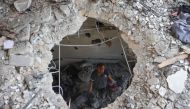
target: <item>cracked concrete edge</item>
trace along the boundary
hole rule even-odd
[[[181,45],[164,30],[159,31],[156,33],[155,29],[152,29],[152,25],[143,25],[143,23],[133,26],[133,18],[136,17],[143,18],[139,12],[130,5],[123,2],[122,0],[113,4],[110,2],[101,2],[93,3],[84,0],[80,1],[74,0],[71,4],[74,11],[76,12],[74,16],[68,18],[69,20],[72,19],[71,22],[66,21],[65,27],[63,22],[54,22],[54,26],[56,24],[60,28],[55,29],[57,34],[53,37],[48,35],[45,30],[52,31],[52,28],[50,24],[46,22],[41,22],[42,27],[47,29],[40,28],[39,33],[44,37],[32,35],[31,38],[36,37],[40,38],[38,44],[32,43],[34,50],[33,49],[34,56],[39,57],[34,65],[30,67],[16,67],[8,65],[1,65],[9,70],[10,66],[14,68],[8,72],[6,69],[1,69],[1,77],[2,77],[0,90],[2,90],[0,94],[0,106],[4,106],[9,105],[13,108],[19,108],[23,106],[27,103],[27,99],[22,99],[22,95],[23,91],[27,91],[34,95],[36,89],[43,87],[42,94],[38,98],[38,100],[34,102],[32,107],[45,108],[68,108],[62,98],[61,101],[64,104],[60,104],[53,99],[61,95],[55,95],[51,88],[52,76],[41,76],[48,73],[47,68],[49,62],[52,58],[50,50],[52,48],[51,44],[57,44],[65,36],[77,32],[87,17],[91,17],[96,19],[100,19],[108,22],[116,26],[123,32],[122,37],[137,56],[137,63],[134,69],[134,76],[131,84],[129,88],[119,97],[113,103],[108,105],[107,109],[134,108],[162,108],[169,107],[172,103],[172,106],[178,107],[176,108],[185,107],[190,101],[187,97],[184,101],[182,94],[176,94],[171,91],[168,87],[166,82],[159,83],[167,89],[167,94],[163,99],[158,93],[157,95],[158,90],[151,86],[147,84],[147,80],[154,78],[158,78],[160,81],[164,79],[162,76],[156,76],[153,74],[161,73],[163,69],[158,69],[153,61],[153,58],[158,56],[157,53],[158,51],[164,57],[165,54],[162,54],[164,50],[163,48],[155,47],[155,41],[161,40],[153,37],[152,36],[156,37],[161,34],[165,34],[160,38],[165,41],[166,45],[173,41],[175,45]],[[21,23],[13,24],[7,23],[9,27],[19,27],[15,30],[18,31],[26,26],[22,25],[25,20]],[[152,20],[159,20],[153,15],[148,17],[148,24]],[[19,16],[16,20],[29,15],[30,13]],[[168,21],[161,21],[158,23],[168,24]],[[188,94],[190,90],[185,89],[184,93]],[[17,75],[20,75],[22,79],[18,79]],[[136,16],[130,15],[131,11]],[[50,19],[48,20],[52,20],[52,15],[50,15]],[[167,3],[163,7],[167,8]],[[143,31],[143,27],[144,29],[150,32]],[[6,20],[6,17],[0,21]],[[173,52],[174,55],[179,52]],[[13,86],[17,86],[19,88],[11,87]],[[31,98],[29,93],[28,98]],[[130,31],[134,34],[132,36]],[[160,101],[167,101],[163,103]],[[15,13],[14,11],[9,13]],[[11,104],[12,101],[15,104]],[[148,14],[151,15],[150,11]],[[157,29],[155,24],[154,27]],[[23,84],[25,82],[28,84]],[[43,3],[38,4],[42,5]],[[41,61],[38,59],[41,58]],[[13,69],[17,69],[16,71]]]

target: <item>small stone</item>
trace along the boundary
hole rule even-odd
[[[19,87],[15,86],[11,86],[10,88],[14,90],[15,90]]]
[[[11,55],[10,58],[9,63],[10,65],[21,66],[32,66],[34,62],[34,58],[32,56],[26,55]]]
[[[28,90],[24,91],[23,92],[23,98],[26,99],[30,98],[30,94]]]
[[[152,78],[148,80],[148,84],[151,85],[155,85],[159,84],[159,79],[157,78]]]
[[[40,25],[34,24],[33,23],[30,27],[30,34],[34,34],[38,32],[40,29]]]
[[[154,25],[149,24],[149,28],[152,29],[154,28]]]
[[[159,89],[160,87],[160,85],[156,85],[156,89]]]
[[[30,35],[30,24],[28,24],[25,28],[21,30],[17,36],[17,39],[20,41],[29,41]]]
[[[70,11],[69,7],[66,5],[60,5],[60,10],[67,16],[69,16],[71,12]]]
[[[22,77],[23,76],[19,75],[15,78],[19,81],[23,80],[22,79]]]
[[[156,62],[160,63],[165,60],[167,59],[164,57],[158,56],[160,57],[156,57],[154,60],[154,62]]]
[[[164,109],[165,105],[166,107],[167,101],[163,98],[159,98],[157,103],[158,103],[159,106],[163,109]]]
[[[43,22],[48,22],[51,18],[52,14],[52,10],[51,6],[46,6],[46,7],[42,9],[40,13],[38,13],[39,17],[39,19],[37,19],[38,21]]]
[[[170,96],[169,94],[169,98],[168,96],[169,100],[174,101],[176,100],[177,96],[178,95],[172,94]]]
[[[181,93],[185,87],[185,82],[187,78],[187,71],[186,71],[182,69],[179,70],[181,71],[178,71],[174,74],[167,77],[167,81],[170,89],[176,93]]]
[[[161,41],[157,43],[154,47],[157,53],[161,55],[162,54],[166,53],[168,51],[169,45],[168,43],[164,41]]]
[[[155,105],[151,103],[150,102],[147,106],[147,107],[144,108],[146,109],[162,109],[160,107]]]
[[[159,93],[163,98],[164,96],[167,91],[164,87],[161,86],[159,90]]]
[[[146,39],[146,43],[149,44],[153,45],[153,44],[158,42],[159,44],[159,42],[161,38],[161,37],[158,33],[153,31],[154,30],[150,31],[152,30],[147,30],[146,32],[145,30],[146,36],[145,35]],[[153,32],[154,32],[154,33],[153,34]]]
[[[64,15],[63,17],[62,13],[60,13],[58,9],[55,9],[54,12],[54,14],[57,20],[60,21],[64,19]]]
[[[4,100],[8,100],[10,98],[8,96],[4,96]]]
[[[32,2],[32,0],[18,0],[14,2],[14,5],[17,11],[21,12],[24,11],[29,8]]]
[[[165,54],[166,57],[173,57],[179,53],[179,48],[176,46],[173,47],[169,49],[168,50]]]
[[[174,107],[173,103],[168,103],[170,104],[167,104],[165,109],[174,109]]]
[[[4,49],[9,49],[13,48],[14,45],[14,41],[12,40],[5,40],[3,45]]]
[[[16,108],[19,109],[20,107],[19,103],[18,105],[17,103]]]

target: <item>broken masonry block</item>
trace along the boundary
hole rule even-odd
[[[14,2],[14,5],[17,11],[21,12],[24,11],[29,8],[32,2],[32,0],[18,0]]]
[[[22,29],[16,37],[18,41],[29,41],[30,37],[30,24],[29,24],[23,29]]]
[[[10,54],[27,54],[28,52],[28,54],[32,53],[33,49],[33,46],[29,43],[31,42],[25,41],[21,41],[23,42],[16,42],[14,47],[11,49],[10,50]]]
[[[18,66],[32,66],[34,62],[34,57],[27,55],[11,55],[9,60],[9,64],[11,65]]]

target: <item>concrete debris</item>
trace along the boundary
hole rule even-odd
[[[165,95],[167,91],[164,87],[160,87],[159,92],[159,93],[163,98],[164,96]]]
[[[173,109],[174,107],[173,103],[168,103],[165,108],[166,109]]]
[[[103,109],[159,109],[163,108],[170,109],[182,109],[189,108],[190,99],[190,77],[188,71],[182,69],[189,69],[189,65],[185,62],[177,62],[184,59],[188,59],[189,49],[182,47],[185,45],[181,41],[174,38],[168,28],[177,23],[183,25],[177,25],[183,34],[186,34],[189,21],[189,17],[185,14],[181,14],[183,22],[175,22],[177,17],[170,16],[171,12],[177,12],[174,8],[179,6],[182,4],[189,5],[189,0],[145,0],[141,1],[137,0],[0,0],[0,108],[7,108],[18,109],[23,108],[36,92],[38,88],[42,88],[42,91],[32,103],[30,103],[29,108],[40,109],[67,109],[70,98],[71,92],[80,92],[81,90],[74,88],[70,92],[69,88],[79,85],[72,81],[70,76],[64,75],[65,73],[61,71],[61,80],[63,80],[61,86],[66,97],[55,93],[52,89],[52,85],[53,79],[60,80],[51,75],[47,69],[49,63],[53,57],[50,51],[54,45],[59,43],[64,37],[75,33],[80,29],[80,33],[88,33],[85,31],[81,32],[84,29],[90,29],[81,27],[84,22],[87,18],[93,18],[102,22],[106,22],[118,28],[122,34],[122,38],[134,52],[136,56],[137,62],[134,66],[130,66],[134,74],[130,83],[130,87],[126,86],[129,82],[129,75],[122,76],[121,69],[116,69],[118,80],[116,81],[121,81],[121,86],[125,87],[120,95],[116,99],[112,99],[116,96],[109,96],[105,101],[97,100],[105,104]],[[79,75],[76,76],[81,83],[85,83],[89,80],[87,75]],[[179,54],[180,51],[179,46],[183,49],[186,54]],[[109,31],[100,31],[107,37]],[[74,108],[78,108],[73,99],[71,99]],[[184,38],[182,34],[181,40],[189,41],[188,37]],[[133,63],[133,59],[129,58],[129,63]],[[95,52],[99,47],[94,47]],[[53,83],[56,87],[59,83]],[[126,52],[128,56],[131,53]],[[81,87],[88,85],[84,84]],[[113,44],[112,47],[117,46]],[[86,106],[86,108],[93,109]],[[159,66],[156,65],[160,62]],[[167,65],[173,65],[171,67]]]
[[[32,0],[16,0],[14,3],[14,5],[17,10],[17,11],[21,12],[24,11],[29,8],[32,2]]]
[[[88,90],[89,81],[91,77],[92,72],[95,70],[95,65],[90,63],[83,63],[80,65],[79,65],[76,63],[75,63],[68,66],[68,65],[62,68],[65,70],[60,72],[64,72],[63,76],[61,76],[61,81],[64,81],[62,85],[60,86],[64,88],[63,93],[63,98],[68,102],[69,102],[69,98],[73,98],[73,102],[72,100],[71,102],[74,108],[75,107],[80,108],[85,107],[98,108],[101,106],[105,106],[109,103],[117,98],[117,96],[121,94],[122,90],[124,90],[126,84],[128,84],[129,78],[122,78],[122,76],[130,76],[130,75],[125,69],[120,66],[117,65],[120,63],[107,63],[106,66],[107,70],[113,71],[112,72],[112,78],[114,79],[119,78],[121,79],[117,80],[117,85],[119,86],[117,91],[113,91],[110,89],[114,86],[107,88],[109,89],[106,88],[104,93],[102,96],[100,95],[104,92],[100,93],[95,93],[95,92],[91,94],[87,92]],[[54,79],[53,85],[55,85],[58,83],[57,79],[56,79],[58,75],[55,74],[53,75]],[[58,92],[56,91],[58,90],[54,89],[55,92]],[[121,74],[119,75],[115,76],[117,75],[115,74]],[[104,97],[101,97],[103,96],[104,94]],[[79,69],[80,67],[80,71]]]
[[[159,98],[157,104],[158,102],[158,104],[162,109],[165,108],[165,107],[167,103],[167,101],[163,98]]]
[[[169,47],[169,43],[168,43],[165,41],[161,41],[154,46],[154,47],[156,51],[159,55],[163,54],[167,52]]]
[[[66,5],[60,5],[60,10],[68,17],[71,13],[71,12],[70,8]]]
[[[152,78],[148,80],[148,84],[151,85],[155,85],[159,84],[159,79],[157,78]]]
[[[60,21],[64,19],[64,17],[62,13],[61,14],[60,10],[56,9],[54,9],[54,14],[57,20]]]
[[[169,47],[171,48],[166,52],[165,57],[173,57],[177,54],[179,53],[179,47],[177,46],[171,46],[173,47]]]
[[[42,8],[42,10],[40,12],[36,13],[37,18],[35,19],[37,19],[36,22],[47,22],[51,19],[52,15],[52,7],[50,6],[44,6],[44,8]]]
[[[174,74],[167,77],[167,80],[169,88],[172,90],[176,93],[180,93],[184,90],[185,86],[185,82],[187,78],[187,71],[186,71],[182,69],[179,70],[181,71],[178,71]]]
[[[162,109],[160,107],[155,105],[151,103],[149,103],[147,107],[144,108],[147,109]]]
[[[10,58],[9,63],[10,65],[19,66],[32,66],[34,62],[34,57],[27,55],[11,55]]]
[[[12,40],[5,40],[3,44],[4,49],[9,49],[13,48],[14,44],[14,41]]]
[[[16,37],[18,41],[29,41],[30,37],[30,24],[28,24],[24,29],[20,31],[20,32]]]
[[[166,58],[164,57],[158,56],[160,57],[156,57],[154,60],[154,62],[160,63],[166,60]]]
[[[32,53],[33,49],[33,46],[27,41],[22,41],[20,42],[16,42],[13,48],[11,50],[10,48],[10,53],[11,55],[16,54],[28,54]]]
[[[82,72],[81,70],[78,74],[78,76],[82,81],[87,82],[90,80],[91,75],[93,71],[94,70],[92,65],[86,65],[88,66],[84,65],[86,66],[82,65]]]

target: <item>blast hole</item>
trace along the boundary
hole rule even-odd
[[[110,103],[112,103],[116,98],[122,94],[122,92],[128,88],[132,79],[133,75],[133,69],[136,63],[136,56],[128,46],[122,39],[120,40],[120,33],[118,29],[112,25],[102,22],[96,20],[89,17],[87,20],[76,34],[71,35],[66,37],[61,41],[60,50],[60,88],[59,85],[59,47],[57,44],[53,49],[53,59],[50,65],[49,64],[49,69],[53,76],[53,81],[52,86],[55,93],[60,93],[68,104],[71,103],[71,109],[78,109],[89,108],[96,109],[100,108],[105,107]],[[106,84],[105,90],[101,90],[96,87],[92,85],[93,89],[93,94],[88,94],[89,86],[89,82],[93,77],[93,71],[97,71],[97,66],[100,62],[105,64],[105,74],[109,73],[109,75],[103,75],[109,77],[110,74],[114,81],[110,82],[110,81],[103,82],[103,81],[96,83],[93,80],[93,84],[99,85]],[[92,41],[97,39],[101,40],[93,43]],[[90,34],[90,37],[86,37],[86,33]],[[101,79],[98,74],[95,78]],[[129,70],[127,63],[128,61],[130,68]],[[127,58],[127,62],[126,61],[125,55]]]

